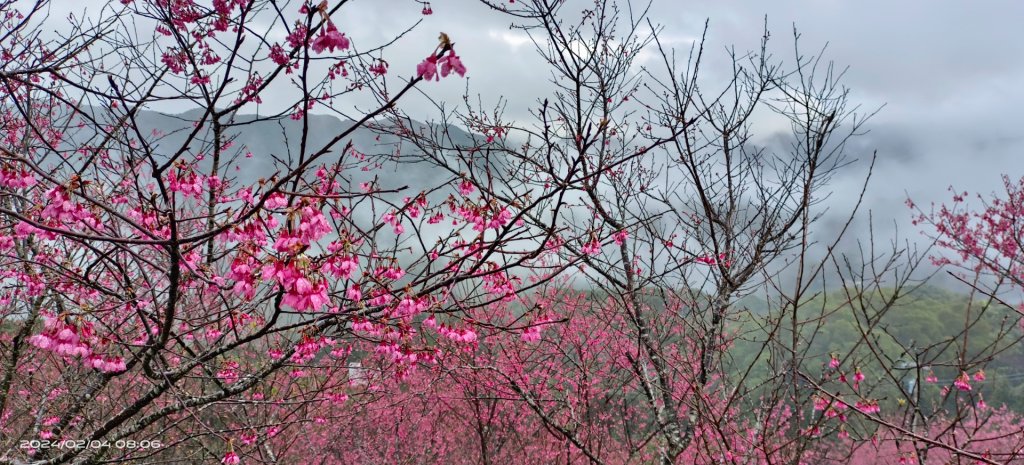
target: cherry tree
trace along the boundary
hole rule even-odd
[[[3,2],[0,41],[3,50],[0,209],[0,317],[3,322],[0,383],[0,455],[6,462],[93,463],[112,461],[277,462],[288,445],[279,441],[331,420],[330,407],[354,396],[353,386],[364,386],[366,403],[389,398],[374,389],[383,375],[402,380],[438,357],[441,340],[459,347],[477,345],[478,323],[464,319],[469,309],[514,297],[544,251],[522,220],[524,213],[566,190],[561,186],[538,200],[510,204],[479,195],[488,166],[470,176],[441,176],[428,185],[411,187],[390,174],[401,147],[360,146],[353,141],[357,131],[386,120],[409,90],[467,74],[450,37],[442,33],[436,45],[404,44],[402,30],[388,43],[366,43],[337,26],[349,2],[129,1],[107,4],[83,17],[75,13],[54,33],[49,2]],[[241,130],[291,125],[284,151],[237,143]],[[392,68],[387,55],[395,44],[421,49],[422,63],[400,70]],[[181,124],[171,129],[154,127],[149,119],[177,105],[191,110],[174,117]],[[313,110],[340,115],[347,123],[324,130]],[[355,101],[374,103],[362,111]]]
[[[993,296],[999,294],[998,288],[1008,285],[1020,289],[1024,283],[1024,269],[1021,264],[1021,234],[1022,208],[1024,204],[1024,179],[1016,181],[1004,175],[1002,179],[1004,193],[987,199],[978,194],[977,199],[982,202],[979,209],[970,207],[968,192],[955,192],[951,186],[952,201],[928,212],[920,210],[911,199],[906,202],[918,212],[914,223],[933,226],[938,246],[954,255],[936,257],[935,262],[940,265],[952,265],[973,273],[982,273],[993,278],[990,283],[972,282],[973,286]]]

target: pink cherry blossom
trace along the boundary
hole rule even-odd
[[[967,392],[972,390],[972,386],[970,384],[970,377],[966,372],[962,372],[953,382],[954,387],[961,391]]]
[[[350,42],[343,33],[340,33],[332,22],[328,21],[324,29],[321,30],[319,35],[314,40],[311,47],[315,53],[322,53],[325,49],[332,53],[337,49],[342,50],[347,50],[350,46]]]
[[[428,81],[432,79],[439,80],[437,69],[438,58],[435,55],[431,54],[418,65],[416,71],[418,77]]]
[[[613,234],[613,239],[616,244],[621,246],[629,236],[629,232],[625,230],[621,230]]]
[[[593,239],[581,248],[581,252],[586,255],[596,255],[600,253],[602,248],[601,243],[597,239]]]
[[[233,451],[228,451],[224,456],[221,461],[222,465],[237,465],[241,463],[240,457]]]
[[[4,186],[13,189],[21,189],[33,186],[37,183],[35,176],[24,168],[18,168],[9,164],[4,164],[0,166],[0,186]]]
[[[459,57],[455,54],[454,50],[449,50],[448,54],[441,58],[438,62],[441,68],[440,73],[441,77],[446,77],[453,71],[461,76],[465,76],[466,70]]]
[[[346,297],[350,300],[354,302],[359,302],[362,298],[362,293],[360,289],[355,285],[353,285],[347,289],[346,293]]]

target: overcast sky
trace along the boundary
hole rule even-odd
[[[844,82],[851,90],[852,100],[868,110],[885,105],[869,125],[872,131],[855,142],[853,155],[866,156],[877,149],[880,160],[867,200],[880,219],[891,218],[908,227],[909,210],[902,204],[908,194],[920,204],[948,200],[947,186],[983,193],[998,191],[1001,172],[1018,178],[1024,174],[1024,84],[1024,2],[896,1],[836,1],[812,0],[779,2],[694,0],[682,1],[654,0],[651,18],[665,27],[664,34],[672,43],[685,49],[709,19],[707,42],[709,73],[724,63],[726,46],[734,46],[740,52],[756,49],[766,19],[771,35],[770,49],[780,58],[791,58],[793,26],[801,32],[801,48],[812,53],[827,44],[826,56],[848,70]],[[424,22],[413,33],[414,40],[433,45],[438,31],[450,33],[469,71],[469,93],[481,93],[493,103],[496,89],[510,98],[509,114],[518,115],[545,95],[547,73],[523,33],[509,30],[510,19],[469,0],[439,0],[432,2],[434,15],[423,17],[412,2],[390,1],[354,3],[341,20],[355,37],[384,37],[390,32],[421,18]],[[462,82],[450,80],[432,84],[431,93],[453,100],[465,89]],[[839,190],[855,189],[855,175],[836,184]],[[759,132],[766,137],[779,128],[764,128]]]
[[[654,0],[650,18],[664,26],[662,38],[685,53],[708,21],[704,76],[726,74],[726,48],[734,45],[738,53],[757,49],[765,20],[771,33],[770,50],[778,58],[792,58],[793,26],[801,32],[801,48],[811,54],[827,44],[825,56],[847,70],[844,82],[851,90],[852,101],[867,110],[885,106],[869,124],[871,132],[856,141],[852,155],[864,158],[877,149],[880,160],[867,200],[878,216],[906,225],[909,211],[902,205],[908,194],[921,205],[948,199],[947,186],[986,194],[1000,189],[999,176],[1004,173],[1015,179],[1024,175],[1024,115],[1024,26],[1024,2],[1014,0],[982,2],[945,1],[817,0],[784,1]],[[386,51],[393,73],[407,78],[436,43],[439,30],[449,34],[469,71],[467,80],[451,79],[421,84],[422,91],[457,106],[464,91],[482,96],[484,105],[497,103],[499,94],[508,97],[507,115],[517,119],[551,92],[544,64],[522,32],[508,29],[512,19],[473,0],[436,0],[431,3],[434,15],[422,16],[420,4],[413,0],[353,0],[332,19],[361,48],[389,41],[398,32],[422,21],[399,45]],[[100,1],[57,0],[54,18],[86,5],[95,10]],[[858,189],[858,172],[835,183],[840,195]],[[766,139],[778,134],[779,127],[754,127],[754,132]],[[404,101],[405,108],[416,116],[416,101]],[[837,195],[838,205],[850,196]]]
[[[1024,36],[1024,2],[1016,0],[978,2],[919,0],[882,1],[794,0],[787,1],[653,0],[651,19],[665,27],[661,37],[685,52],[709,21],[704,76],[726,73],[726,47],[734,46],[739,53],[757,48],[766,18],[771,35],[770,50],[776,57],[791,59],[794,25],[801,34],[801,48],[811,54],[827,44],[825,56],[847,70],[844,82],[851,90],[852,101],[867,110],[885,105],[870,124],[871,132],[856,143],[865,155],[877,148],[881,161],[871,190],[874,207],[902,203],[908,193],[922,204],[946,198],[947,186],[988,193],[999,189],[1000,172],[1018,178],[1024,174]],[[436,44],[439,30],[449,34],[469,71],[468,90],[471,95],[481,94],[484,104],[495,104],[499,95],[509,97],[508,115],[519,118],[549,93],[548,74],[533,47],[522,32],[508,29],[513,18],[491,10],[475,0],[436,0],[430,3],[434,14],[424,17],[416,0],[353,0],[332,19],[362,48],[389,41],[395,34],[422,20],[408,36],[386,52],[393,72],[404,77],[411,75],[416,65]],[[421,86],[434,97],[458,105],[468,81],[449,79]],[[56,0],[54,20],[85,6],[94,10],[102,1]],[[767,139],[780,128],[764,126],[753,131]],[[416,114],[416,102],[405,102],[406,108]],[[570,2],[573,8],[589,1]],[[634,7],[647,4],[633,1]]]

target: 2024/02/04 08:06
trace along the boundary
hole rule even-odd
[[[60,440],[21,440],[18,446],[23,449],[33,449],[37,450],[48,449],[83,449],[87,448],[94,449],[104,448],[129,449],[149,449],[162,447],[162,443],[158,440],[143,440],[139,441],[131,440],[119,440],[115,441],[97,440],[85,440],[64,439]]]

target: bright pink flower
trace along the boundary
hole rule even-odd
[[[57,187],[50,190],[47,194],[47,202],[45,207],[42,212],[42,216],[64,223],[70,223],[83,222],[90,224],[95,222],[90,213],[85,207],[73,201],[69,196],[64,188]]]
[[[966,372],[962,372],[960,376],[952,383],[958,390],[967,392],[972,390],[970,383],[970,378]]]
[[[541,331],[543,328],[550,320],[545,318],[546,319],[541,319],[534,322],[529,327],[525,329],[521,337],[523,341],[531,342],[535,342],[541,340]]]
[[[366,332],[371,333],[375,331],[375,326],[370,322],[366,320],[353,320],[351,326],[351,330],[359,332]]]
[[[411,297],[404,297],[399,303],[396,308],[396,313],[400,316],[411,316],[420,312],[426,308],[427,304],[421,299],[415,299]]]
[[[589,255],[598,255],[601,251],[601,243],[595,239],[590,242],[584,245],[581,250],[584,254]]]
[[[388,64],[383,60],[381,60],[376,63],[368,67],[368,70],[372,73],[379,76],[385,75],[387,72]]]
[[[860,400],[853,406],[857,409],[866,414],[875,414],[880,413],[880,407],[877,401],[873,400]]]
[[[238,372],[230,368],[226,368],[216,372],[217,378],[222,382],[226,384],[230,384],[235,382],[238,378]]]
[[[295,253],[303,249],[309,243],[297,236],[284,231],[277,239],[274,244],[274,249],[279,252],[286,253]]]
[[[287,204],[287,199],[283,194],[279,193],[274,193],[267,197],[267,198],[263,205],[267,209],[274,209],[286,206]]]
[[[288,53],[278,44],[274,44],[270,50],[270,57],[272,61],[277,64],[282,66],[288,64],[289,60]]]
[[[171,50],[165,51],[162,56],[161,61],[172,72],[178,74],[183,74],[187,63],[187,56],[182,50],[172,49]]]
[[[623,230],[614,234],[613,237],[614,240],[617,245],[622,245],[628,237],[628,231]]]
[[[40,229],[23,221],[16,223],[14,229],[15,237],[19,239],[24,239],[34,234],[42,237],[48,240],[52,240],[56,238],[56,234],[52,232]]]
[[[245,432],[239,435],[239,439],[240,437],[242,443],[246,445],[250,445],[254,444],[257,439],[257,435],[253,432]]]
[[[230,271],[226,277],[235,280],[233,287],[233,291],[237,294],[243,296],[247,299],[251,299],[255,293],[255,261],[249,257],[244,258],[237,258],[231,265]]]
[[[233,451],[230,451],[226,453],[221,461],[222,464],[227,465],[237,465],[241,463],[240,457]]]
[[[291,355],[290,360],[296,363],[304,363],[313,359],[325,344],[325,338],[316,338],[305,336],[295,348],[295,352]]]
[[[388,279],[393,280],[399,280],[404,276],[405,272],[403,269],[396,267],[380,267],[375,270],[375,275],[379,277]]]
[[[349,256],[343,256],[338,259],[330,263],[326,268],[336,277],[346,279],[350,278],[354,272],[358,271],[358,262],[355,257]]]
[[[448,54],[440,59],[439,62],[441,69],[440,73],[441,77],[446,77],[453,71],[461,76],[465,76],[466,70],[459,57],[455,54],[454,50],[449,50]]]
[[[178,170],[180,169],[174,169],[169,172],[167,177],[168,187],[172,192],[179,192],[183,195],[197,199],[201,199],[203,195],[204,189],[203,180],[190,169]]]
[[[328,293],[326,283],[321,279],[314,284],[309,279],[302,277],[295,280],[292,287],[287,291],[282,300],[282,304],[289,306],[300,311],[317,311],[321,310],[323,306],[329,303]]]
[[[841,421],[845,421],[845,414],[842,413],[846,408],[845,404],[838,403],[833,406],[829,407],[825,412],[825,418],[836,418],[838,417]]]
[[[438,80],[437,71],[437,64],[438,60],[435,55],[432,54],[417,66],[417,76],[429,81],[430,79]]]
[[[436,329],[440,334],[456,342],[471,343],[475,343],[477,340],[477,334],[473,330],[466,328],[459,330],[448,327],[444,325],[442,325]]]
[[[326,49],[333,53],[336,48],[340,50],[347,50],[351,44],[344,34],[339,32],[332,22],[329,20],[326,26],[313,42],[311,47],[315,53],[321,53]]]
[[[56,345],[54,340],[43,334],[37,334],[32,336],[27,340],[32,345],[44,350],[48,350]]]
[[[362,293],[358,286],[354,285],[349,287],[346,293],[346,297],[354,302],[359,302],[362,298]]]
[[[301,237],[307,241],[314,241],[333,231],[325,217],[321,211],[310,206],[305,206],[300,211],[300,215],[301,219],[299,227],[299,233]]]
[[[115,357],[111,358],[107,358],[101,359],[102,363],[97,363],[95,367],[103,372],[110,373],[121,372],[126,370],[126,363],[122,357]]]
[[[293,48],[299,48],[304,44],[307,32],[308,32],[304,25],[298,25],[286,38],[289,45]]]
[[[37,182],[34,176],[24,168],[18,169],[11,165],[5,164],[0,167],[0,185],[15,189],[26,188],[36,184]]]

